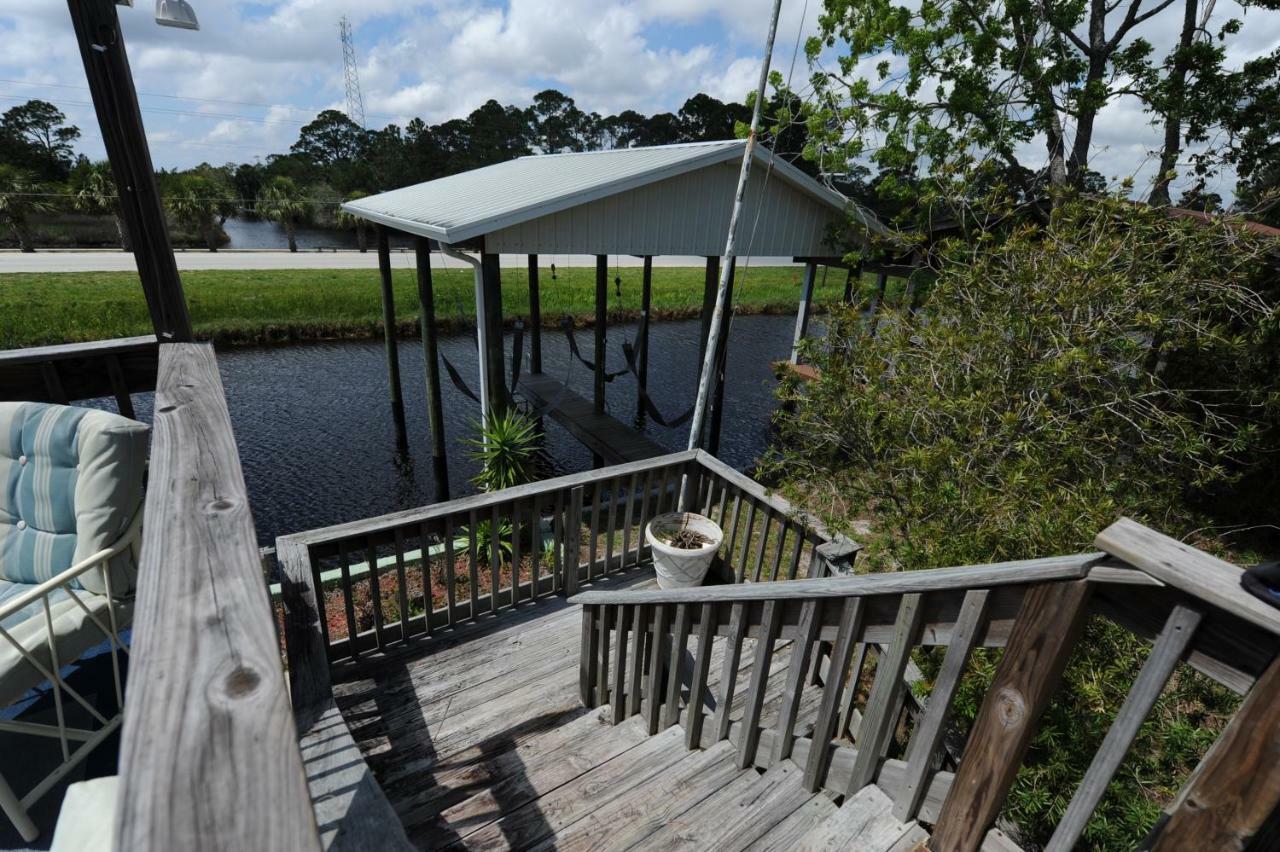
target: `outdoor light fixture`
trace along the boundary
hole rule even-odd
[[[155,21],[160,25],[193,30],[199,30],[199,24],[193,8],[186,0],[156,0]]]

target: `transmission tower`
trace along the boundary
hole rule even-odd
[[[343,53],[346,100],[346,110],[349,118],[361,127],[365,128],[365,113],[359,79],[351,26],[347,17],[343,16],[339,22],[340,34]]]

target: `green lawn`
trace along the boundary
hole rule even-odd
[[[380,335],[381,307],[375,256],[370,254],[370,270],[190,271],[181,275],[197,337],[225,343]],[[147,334],[151,329],[137,274],[119,272],[0,275],[0,349]],[[739,269],[736,302],[740,312],[793,312],[799,297],[802,268],[762,268]],[[594,317],[594,269],[560,270],[554,280],[548,268],[540,273],[544,325],[554,325],[567,313],[582,321]],[[655,268],[653,272],[653,311],[655,319],[697,316],[701,305],[704,271],[700,268]],[[455,264],[433,272],[438,321],[445,326],[469,324],[474,312],[472,272]],[[609,313],[613,321],[639,314],[641,269],[621,268],[621,297],[616,296],[611,269]],[[414,271],[404,268],[394,270],[396,311],[403,331],[411,331],[417,320],[418,304]],[[504,314],[509,317],[528,315],[527,277],[524,268],[504,270]],[[843,291],[845,273],[819,270],[815,302],[838,301]],[[862,288],[873,286],[869,275]]]

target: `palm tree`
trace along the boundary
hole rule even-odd
[[[112,216],[116,227],[121,248],[127,252],[131,250],[128,234],[121,211],[118,193],[108,161],[99,161],[82,167],[77,167],[72,173],[69,187],[72,203],[76,210],[94,216]]]
[[[296,226],[309,212],[310,207],[296,183],[288,177],[276,176],[259,193],[256,204],[257,211],[261,216],[275,221],[282,226],[286,234],[290,252],[297,252]]]
[[[361,217],[348,213],[339,206],[336,217],[338,225],[343,228],[354,228],[356,235],[357,245],[360,252],[367,252],[368,245],[367,226],[367,221]],[[355,190],[344,196],[344,201],[352,201],[367,197],[368,193],[361,190]]]
[[[176,191],[171,191],[166,198],[166,205],[175,219],[185,227],[202,235],[210,252],[216,252],[221,234],[221,222],[235,211],[236,201],[230,190],[213,179],[200,174],[187,174],[178,181]]]
[[[34,252],[28,221],[30,215],[52,211],[53,205],[42,196],[43,187],[27,172],[6,164],[0,164],[0,224],[7,224],[14,234],[22,252]]]

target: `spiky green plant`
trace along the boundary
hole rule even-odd
[[[465,441],[473,448],[468,455],[481,463],[481,471],[471,480],[484,491],[491,492],[530,482],[537,476],[536,453],[542,436],[531,419],[513,407],[502,412],[491,413],[484,424],[473,424],[478,436]]]

